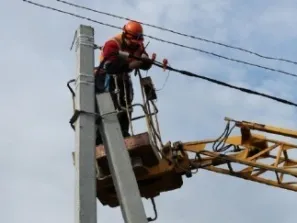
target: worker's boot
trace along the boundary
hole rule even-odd
[[[144,165],[143,164],[141,157],[131,157],[131,161],[132,167],[134,171],[136,176],[141,176],[148,173],[148,172]]]
[[[123,137],[126,138],[130,137],[131,136],[129,132],[127,131],[123,131]]]

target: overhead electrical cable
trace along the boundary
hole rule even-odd
[[[201,41],[214,44],[233,49],[237,50],[257,56],[268,60],[273,60],[285,62],[297,65],[297,62],[288,59],[272,57],[270,56],[265,56],[247,49],[245,49],[241,47],[234,46],[216,41],[215,41],[200,37],[179,32],[172,29],[170,29],[147,23],[142,22],[138,22],[143,25],[172,33],[182,36]],[[94,12],[100,14],[105,15],[116,18],[129,21],[133,21],[134,20],[127,17],[120,16],[115,14],[97,10],[84,6],[62,0],[55,0],[57,1],[67,5],[86,10]]]
[[[297,103],[289,101],[288,100],[277,97],[272,96],[264,93],[259,92],[249,89],[240,87],[233,85],[214,79],[204,76],[200,75],[187,71],[178,69],[168,66],[166,68],[167,70],[179,73],[183,75],[197,78],[202,79],[215,84],[230,88],[234,89],[250,94],[256,95],[274,100],[278,102],[296,107],[297,107]],[[161,64],[154,63],[154,65],[159,66],[157,67],[163,68],[163,65]]]
[[[233,85],[214,79],[204,76],[192,73],[192,72],[177,69],[170,66],[165,67],[167,70],[176,72],[186,76],[189,76],[205,80],[215,84],[234,89],[250,94],[256,95],[274,100],[278,102],[296,107],[297,107],[297,103],[292,102],[282,98],[276,97],[266,94],[255,91],[245,88],[240,87]],[[115,26],[108,24],[107,24],[94,20],[78,15],[68,12],[67,12],[47,6],[27,0],[22,0],[25,2],[44,8],[56,11],[70,15],[80,18],[84,19],[104,25],[110,26],[111,27],[115,27]],[[154,62],[154,65],[163,68],[163,64],[158,62]],[[136,58],[139,59],[141,58]]]
[[[232,58],[230,58],[211,52],[197,48],[189,46],[184,45],[170,41],[152,36],[147,34],[143,36],[145,36],[151,39],[153,39],[162,42],[167,43],[189,49],[203,53],[221,58],[227,60],[252,66],[260,68],[274,72],[282,73],[282,74],[290,76],[297,77],[297,74],[292,73],[281,70],[268,67],[248,62]],[[88,17],[83,16],[73,13],[65,11],[55,8],[38,3],[28,0],[23,0],[23,1],[34,5],[37,6],[55,11],[73,16],[82,19],[90,21],[99,24],[113,28],[120,29],[121,31],[122,27],[117,26],[110,24],[101,22],[97,20],[92,19]]]

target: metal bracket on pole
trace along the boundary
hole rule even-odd
[[[85,111],[80,114],[75,123],[75,167],[76,171],[75,178],[76,176],[75,189],[75,223],[97,223],[96,208],[96,181],[95,158],[95,116],[93,115],[95,111],[95,95],[93,69],[94,67],[94,29],[88,26],[80,25],[75,34],[76,65],[76,72],[77,76],[76,80],[75,97],[75,109],[79,111]]]
[[[102,136],[109,166],[119,202],[121,207],[123,217],[126,223],[146,223],[148,222],[143,204],[141,198],[138,186],[132,167],[131,160],[125,145],[117,115],[110,93],[107,92],[95,95],[101,120],[99,128]]]

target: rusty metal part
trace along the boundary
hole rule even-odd
[[[133,157],[141,157],[144,161],[144,165],[150,167],[158,164],[160,159],[160,157],[157,151],[153,150],[150,144],[150,142],[149,137],[147,133],[140,133],[142,134],[134,135],[135,136],[125,138],[124,141],[128,151],[132,158]],[[100,145],[96,147],[96,158],[100,167],[104,170],[108,168],[107,158],[105,153],[104,146]]]
[[[145,198],[152,198],[158,196],[160,193],[176,189],[181,187],[183,183],[181,175],[176,173],[174,166],[164,159],[161,159],[160,154],[151,146],[148,133],[142,133],[125,139],[125,143],[129,152],[133,165],[134,163],[133,169],[137,179],[141,196]],[[116,207],[119,205],[112,179],[109,170],[107,158],[105,153],[104,146],[102,145],[96,147],[96,156],[100,172],[101,178],[97,179],[97,197],[103,205],[108,205],[112,207]]]

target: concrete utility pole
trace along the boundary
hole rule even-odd
[[[96,210],[96,181],[95,158],[95,116],[85,113],[81,113],[75,123],[75,167],[76,171],[75,196],[75,223],[97,223]],[[94,31],[92,27],[80,25],[76,32],[75,41],[76,57],[76,75],[77,73],[76,84],[75,109],[79,111],[83,111],[91,113],[95,113],[95,102],[94,79],[93,73],[94,63]]]
[[[129,155],[125,145],[117,115],[111,96],[109,92],[98,94],[95,99],[93,72],[94,64],[94,31],[92,27],[81,25],[76,32],[76,39],[75,43],[77,55],[77,69],[76,92],[76,110],[89,113],[81,113],[76,122],[75,128],[76,134],[76,151],[75,155],[76,175],[76,214],[75,218],[77,223],[96,223],[97,219],[96,214],[96,179],[95,156],[95,141],[96,137],[95,128],[95,116],[90,114],[95,113],[95,100],[96,100],[101,120],[100,128],[109,165],[118,198],[121,208],[123,217],[126,223],[148,223],[135,176],[132,167]]]
[[[126,223],[146,223],[148,222],[143,204],[141,198],[138,186],[132,167],[129,155],[125,145],[117,115],[110,93],[106,92],[101,94],[96,95],[96,98],[100,115],[102,119],[100,127],[100,131],[102,136],[109,165],[109,168],[111,172],[118,199],[120,203],[123,217]]]

